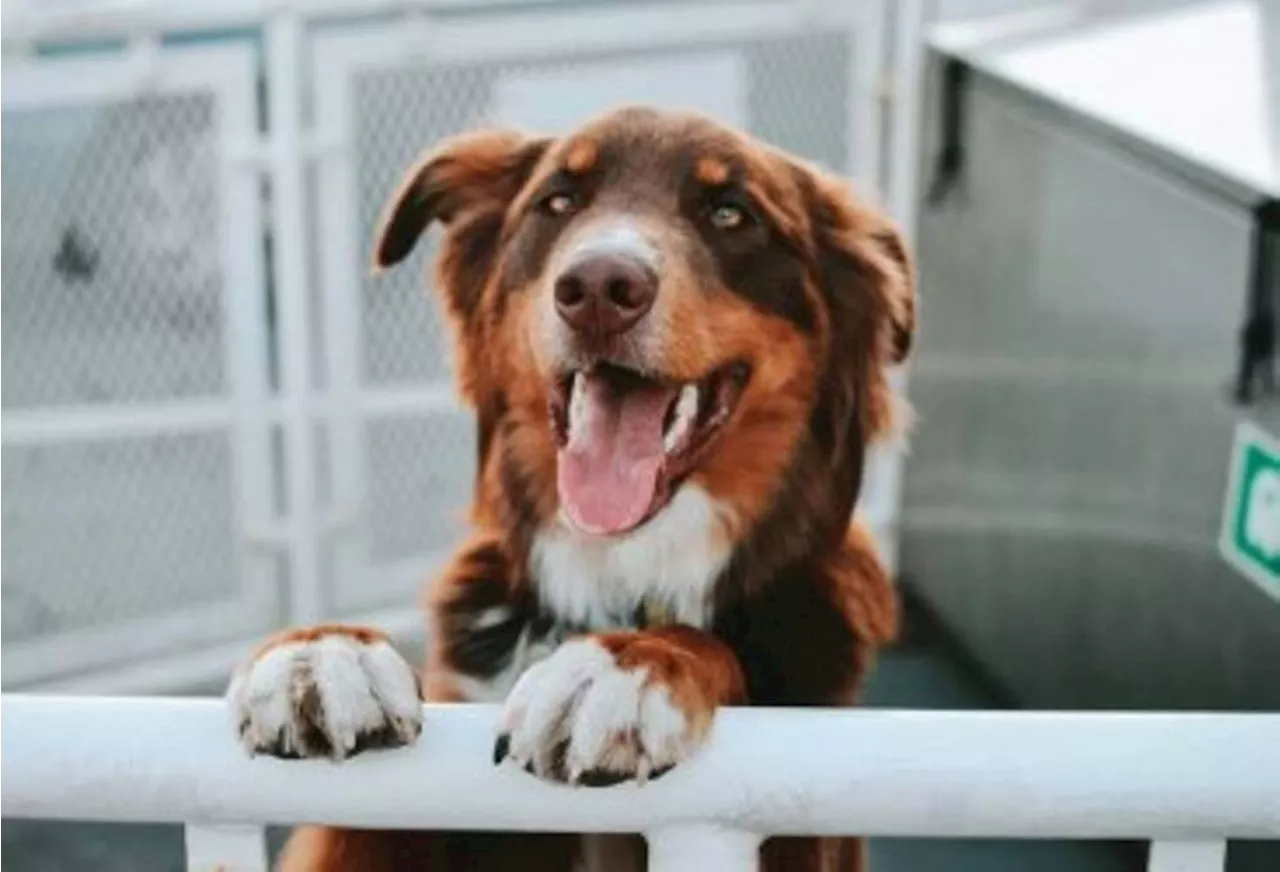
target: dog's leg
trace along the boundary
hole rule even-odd
[[[446,868],[439,843],[434,843],[429,834],[382,831],[343,830],[320,827],[302,827],[293,831],[276,864],[277,872],[397,872],[401,870],[425,870]]]
[[[283,631],[272,636],[236,670],[226,693],[243,746],[250,752],[289,758],[327,757],[339,760],[370,748],[406,745],[415,740],[421,728],[421,700],[416,674],[379,631],[361,627],[332,625]],[[306,827],[293,832],[278,865],[289,872],[340,872],[344,870],[375,872],[402,868],[401,856],[422,854],[432,846],[401,834]]]
[[[345,757],[370,748],[412,743],[421,728],[421,701],[448,702],[475,700],[475,689],[500,688],[528,652],[528,607],[510,590],[507,562],[494,540],[478,539],[461,548],[435,588],[427,606],[433,644],[424,680],[420,686],[411,667],[392,650],[384,635],[368,628],[331,626],[281,632],[270,638],[236,672],[227,693],[243,743],[253,752],[285,757]],[[571,872],[581,850],[578,836],[354,830],[304,826],[293,832],[277,864],[285,872]]]
[[[251,752],[289,758],[327,757],[339,760],[369,748],[395,747],[413,742],[421,730],[421,701],[416,673],[379,631],[361,627],[330,625],[283,631],[268,639],[234,674],[226,694],[243,745]]]
[[[761,872],[866,872],[865,841],[857,838],[827,838],[775,837],[766,840],[762,846],[761,859]]]
[[[268,640],[237,670],[227,693],[243,743],[251,752],[291,758],[328,757],[339,759],[375,747],[389,747],[413,742],[421,727],[421,703],[415,674],[378,631],[352,627],[330,626],[281,632]],[[280,872],[571,872],[580,852],[578,836],[361,830],[303,826],[292,833],[276,865]],[[458,700],[448,683],[428,682],[426,696],[433,701]]]
[[[675,626],[656,630],[591,634],[565,643],[545,660],[527,669],[507,699],[495,748],[495,759],[510,758],[542,777],[592,785],[602,785],[659,775],[686,758],[704,741],[717,707],[746,700],[742,670],[732,650],[710,634],[687,627]]]
[[[550,652],[549,627],[539,621],[532,592],[515,581],[516,571],[499,535],[477,535],[457,551],[447,568],[428,589],[426,600],[429,645],[425,678],[431,699],[440,701],[501,702],[526,666]]]
[[[303,827],[294,831],[277,863],[277,872],[572,872],[579,850],[579,837],[564,835],[343,830],[319,827]]]

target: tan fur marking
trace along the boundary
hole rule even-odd
[[[712,157],[702,157],[697,163],[695,169],[695,178],[704,185],[713,186],[723,185],[730,178],[730,169],[721,159]]]
[[[322,624],[301,628],[294,628],[283,630],[271,636],[254,651],[253,659],[258,659],[267,652],[283,645],[309,643],[331,635],[342,635],[350,637],[362,644],[367,645],[379,642],[389,642],[389,637],[382,631],[364,626],[335,624]]]
[[[584,174],[590,171],[595,165],[598,155],[598,147],[594,141],[585,138],[576,140],[570,147],[565,157],[565,166],[568,171],[575,174]]]
[[[438,669],[428,668],[422,687],[423,702],[438,703],[468,703],[466,696],[456,685],[442,668]]]

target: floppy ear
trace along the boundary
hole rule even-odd
[[[890,261],[887,267],[882,267],[885,285],[886,307],[890,331],[887,359],[891,364],[901,364],[908,358],[913,347],[916,329],[916,283],[914,266],[900,231],[889,221],[880,218],[877,226],[871,233],[876,245]]]
[[[899,365],[910,355],[916,327],[914,267],[900,232],[886,217],[857,203],[845,182],[820,170],[803,168],[816,244],[823,263],[824,291],[844,302],[855,293],[869,310],[865,313],[873,320],[881,361]]]
[[[377,271],[394,265],[406,258],[433,220],[443,222],[447,230],[436,262],[436,289],[453,324],[457,386],[463,400],[479,407],[486,403],[483,389],[488,369],[481,302],[497,257],[509,205],[523,187],[550,143],[550,139],[529,137],[513,131],[494,129],[453,136],[425,155],[410,169],[386,206],[374,242],[373,263]]]
[[[375,239],[374,266],[381,269],[392,266],[404,259],[433,220],[449,224],[470,210],[504,208],[517,193],[550,143],[547,138],[531,138],[515,131],[494,129],[458,135],[445,141],[422,157],[407,173],[385,207]]]
[[[885,376],[885,366],[903,362],[911,351],[916,327],[915,272],[901,234],[887,218],[857,202],[844,180],[813,167],[796,165],[800,186],[807,202],[821,289],[830,313],[830,351],[826,377],[833,399],[833,424],[857,418],[863,444],[893,429],[894,401]]]

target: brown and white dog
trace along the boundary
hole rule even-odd
[[[377,630],[338,626],[288,630],[267,641],[237,672],[228,691],[243,742],[251,751],[289,757],[335,756],[412,742],[421,728],[421,701],[503,701],[495,752],[544,778],[596,786],[657,776],[698,749],[720,705],[851,705],[873,650],[896,632],[896,598],[866,534],[851,522],[868,444],[892,427],[893,403],[884,368],[906,357],[914,330],[913,278],[900,236],[885,219],[856,202],[843,181],[703,117],[628,106],[595,118],[570,135],[550,139],[494,129],[450,139],[415,165],[388,205],[374,255],[380,269],[403,261],[432,222],[445,226],[436,285],[453,323],[460,394],[477,413],[479,463],[471,516],[473,531],[427,594],[429,652],[421,681]],[[551,836],[368,832],[307,828],[295,832],[282,861],[286,870],[573,869],[581,839]],[[858,841],[774,838],[762,850],[766,869],[850,869],[859,866]]]

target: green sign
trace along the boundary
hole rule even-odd
[[[1273,597],[1280,599],[1280,442],[1252,422],[1242,421],[1237,426],[1219,545],[1222,555],[1229,563]]]

